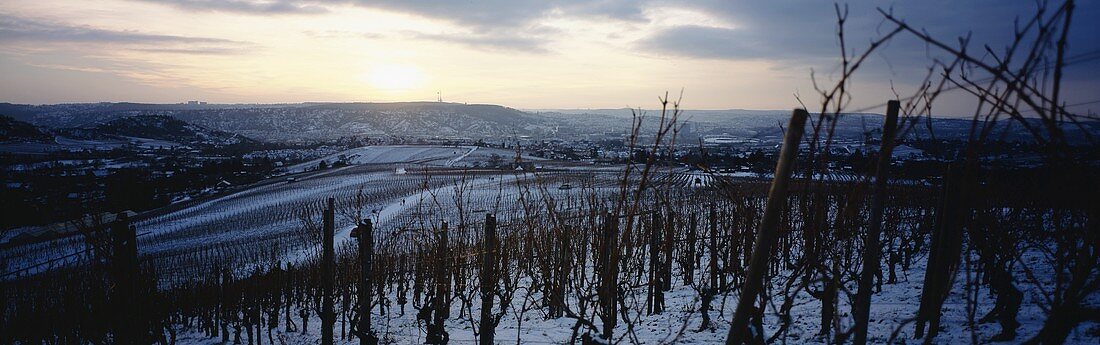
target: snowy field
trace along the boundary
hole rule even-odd
[[[546,160],[547,171],[536,172],[468,169],[470,162],[499,155],[509,160],[508,151],[473,147],[377,146],[349,150],[324,159],[345,155],[354,165],[295,175],[295,180],[273,179],[227,194],[177,204],[139,216],[135,223],[139,237],[139,253],[156,267],[163,288],[201,276],[215,268],[210,264],[227,265],[246,273],[263,261],[299,263],[317,252],[317,240],[304,230],[308,221],[318,222],[327,197],[336,198],[336,246],[348,245],[356,219],[371,218],[381,238],[408,228],[423,227],[423,215],[452,222],[489,213],[495,214],[503,225],[524,215],[521,200],[538,206],[546,198],[562,201],[583,193],[606,196],[618,192],[620,167],[557,166]],[[680,265],[674,265],[672,289],[665,294],[667,308],[663,313],[647,316],[644,299],[625,299],[627,323],[622,316],[614,333],[620,343],[664,344],[671,343],[698,344],[724,343],[738,294],[735,290],[719,294],[712,303],[712,327],[701,330],[700,295],[696,288],[684,283]],[[497,343],[562,344],[588,331],[572,317],[548,318],[543,298],[527,277],[519,279],[516,295],[497,329]],[[918,310],[926,257],[915,257],[909,270],[899,270],[897,283],[886,283],[873,297],[869,332],[871,343],[915,343],[912,319]],[[993,307],[993,298],[985,286],[974,292],[969,272],[961,270],[943,310],[942,328],[934,343],[970,342],[988,339],[1000,331],[998,324],[970,324]],[[402,313],[393,289],[387,289],[389,304],[374,310],[374,328],[384,343],[401,344],[424,343],[426,326],[416,318],[417,311],[410,302]],[[832,343],[832,335],[823,335],[820,328],[821,303],[807,291],[791,292],[789,330],[776,343]],[[475,295],[468,306],[455,299],[446,326],[452,344],[474,344],[480,303]],[[1021,325],[1017,342],[1038,331],[1045,318],[1041,287],[1021,280],[1016,283],[1026,294],[1018,319]],[[83,245],[79,238],[27,246],[4,255],[12,268],[48,257],[78,251]],[[781,270],[769,285],[765,324],[766,335],[775,335],[783,321],[778,312],[785,303],[783,290],[791,272]],[[675,169],[658,171],[652,180],[667,187],[691,189],[715,185],[718,176]],[[268,344],[317,344],[321,322],[314,313],[307,333],[275,331]],[[1085,322],[1074,330],[1067,342],[1077,344],[1097,344],[1098,324]],[[206,338],[200,332],[177,327],[180,344],[215,344],[219,339]],[[841,329],[851,329],[848,300],[842,292],[837,307]],[[975,293],[979,302],[975,307],[967,303],[966,295]],[[347,322],[339,319],[335,327],[338,338]],[[567,305],[576,306],[578,293],[571,292]],[[694,280],[703,281],[706,269],[698,269]],[[339,339],[341,344],[358,344],[357,338]],[[591,263],[582,274],[592,275]],[[1017,280],[1027,275],[1018,271]],[[700,257],[706,263],[709,252]],[[317,164],[309,161],[302,168]],[[476,277],[461,277],[473,282]]]
[[[381,145],[379,146],[366,146],[347,150],[328,156],[298,164],[287,168],[287,172],[300,172],[316,168],[322,160],[330,165],[344,157],[349,164],[392,164],[396,163],[415,164],[454,167],[470,167],[479,166],[488,161],[494,155],[500,158],[502,162],[511,162],[516,152],[497,148],[490,148],[474,146],[438,146],[416,145]],[[523,159],[527,161],[535,161],[543,159],[524,155]]]
[[[675,269],[673,289],[665,294],[667,310],[657,315],[645,315],[645,300],[627,301],[632,328],[620,320],[615,330],[616,340],[624,344],[724,344],[733,312],[737,303],[737,292],[730,292],[717,296],[712,305],[711,317],[712,327],[701,330],[702,318],[700,313],[698,292],[684,284],[679,269]],[[924,339],[914,339],[913,318],[918,308],[925,267],[923,258],[919,258],[908,271],[900,271],[897,283],[882,285],[882,291],[874,293],[869,326],[869,343],[921,344]],[[496,330],[496,344],[567,344],[577,342],[586,329],[578,326],[576,320],[568,317],[547,318],[540,294],[527,295],[529,281],[523,280],[513,302]],[[975,319],[988,312],[993,306],[994,298],[986,288],[977,292],[979,304],[971,311],[964,295],[974,292],[962,286],[967,273],[961,271],[950,296],[944,304],[941,329],[934,342],[938,344],[984,342],[1001,330],[996,323],[970,325],[968,316],[972,311]],[[397,296],[391,293],[388,297],[390,303],[381,308],[374,308],[373,329],[384,344],[424,344],[426,333],[424,324],[416,319],[417,310],[411,303],[402,309],[393,303]],[[787,335],[772,341],[778,343],[801,344],[827,344],[835,342],[831,335],[822,336],[820,326],[821,303],[804,292],[795,295],[791,311],[792,321]],[[481,305],[476,295],[467,307],[455,299],[446,328],[452,344],[477,344],[475,332]],[[1009,343],[1019,343],[1041,328],[1044,314],[1036,302],[1041,296],[1038,290],[1029,290],[1018,318],[1021,325],[1017,339]],[[281,327],[273,335],[274,344],[315,344],[319,342],[321,320],[314,315],[306,332],[284,332]],[[1067,340],[1066,344],[1096,344],[1099,324],[1086,322],[1076,328]],[[768,303],[764,325],[767,337],[775,334],[781,321],[775,311],[785,301],[777,297]],[[215,344],[219,340],[207,338],[199,332],[180,328],[180,344]],[[852,325],[848,302],[842,295],[838,308],[842,322],[842,329],[850,329]],[[342,327],[350,327],[345,320],[338,320],[335,326],[338,344],[358,344],[359,340],[349,335],[346,339],[340,337]],[[769,287],[773,290],[784,285],[788,275],[782,274],[773,279]],[[846,286],[853,292],[856,286]]]
[[[109,150],[121,147],[128,143],[118,140],[82,140],[69,138],[58,136],[53,143],[29,142],[10,142],[0,143],[0,152],[16,154],[41,154],[59,151],[105,150]],[[149,141],[153,139],[143,139]]]
[[[645,315],[645,300],[626,300],[631,327],[621,319],[615,331],[622,343],[663,344],[669,343],[702,344],[724,343],[737,297],[737,291],[728,291],[716,297],[712,305],[712,328],[700,329],[701,321],[699,292],[683,282],[679,265],[674,265],[673,289],[666,293],[667,310],[661,314]],[[874,293],[869,331],[871,343],[921,343],[914,335],[912,320],[918,310],[926,257],[915,257],[909,270],[898,270],[898,282],[882,284],[882,291]],[[530,280],[523,278],[513,301],[497,329],[497,343],[562,344],[573,342],[577,320],[567,317],[552,319],[547,317],[543,297],[537,293],[527,296]],[[996,323],[970,324],[969,320],[979,318],[992,308],[994,298],[986,287],[974,292],[967,287],[968,272],[961,271],[943,310],[942,328],[934,343],[969,342],[973,339],[989,339],[1001,330]],[[459,216],[451,208],[438,206],[456,198],[457,190],[453,175],[450,183],[427,189],[420,189],[380,202],[374,218],[381,233],[405,226],[411,220],[400,216],[412,213],[428,213],[452,220]],[[493,206],[491,200],[517,198],[523,192],[519,182],[535,179],[535,174],[484,175],[468,180],[463,197],[477,208],[488,208],[505,222],[516,211]],[[401,344],[424,343],[426,326],[416,319],[416,310],[411,303],[402,311],[392,290],[388,290],[389,305],[374,310],[374,328],[385,343]],[[786,335],[774,341],[788,343],[832,343],[832,335],[822,335],[820,324],[821,305],[807,290],[792,294],[790,327]],[[451,342],[457,344],[476,343],[475,329],[480,305],[476,296],[467,307],[455,299],[447,325]],[[1025,290],[1025,300],[1018,317],[1020,324],[1018,341],[1025,340],[1028,335],[1037,333],[1045,318],[1040,301],[1043,295],[1038,288],[1021,280],[1016,284]],[[769,337],[777,332],[781,323],[778,311],[785,302],[781,289],[789,277],[790,272],[781,272],[769,285],[771,298],[766,311],[765,330]],[[313,315],[308,332],[275,332],[275,343],[312,344],[318,342],[320,320]],[[697,173],[672,173],[659,179],[687,188],[709,185],[715,177]],[[1075,329],[1067,342],[1073,344],[1096,344],[1098,324],[1085,323]],[[614,192],[616,174],[596,174],[598,178],[576,183],[591,191]],[[537,177],[550,187],[560,186],[565,181],[581,181],[584,175],[546,174]],[[850,329],[852,321],[847,298],[842,293],[837,306],[842,329]],[[195,332],[181,329],[181,343],[204,344],[214,342]],[[347,241],[351,224],[338,222],[337,241]],[[558,197],[567,195],[570,191],[551,188],[545,192]],[[978,305],[967,305],[966,294],[977,294]],[[350,337],[337,343],[357,344],[358,340]],[[345,320],[338,320],[336,326],[338,337],[344,324]],[[706,270],[698,270],[695,281],[702,280]],[[586,332],[585,327],[579,327],[577,336]],[[371,176],[384,176],[388,172],[378,172]],[[856,291],[853,284],[846,289]],[[1020,271],[1016,277],[1026,276]]]

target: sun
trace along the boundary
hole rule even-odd
[[[417,88],[423,84],[425,77],[423,73],[416,67],[411,65],[397,64],[384,64],[376,67],[369,71],[366,76],[371,85],[379,89],[394,91],[399,91]]]

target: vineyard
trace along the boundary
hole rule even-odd
[[[748,282],[756,246],[774,198],[773,183],[656,165],[598,168],[547,164],[538,171],[480,170],[412,164],[365,164],[311,174],[296,180],[264,183],[242,191],[106,224],[110,231],[88,231],[85,236],[21,247],[4,254],[8,269],[26,268],[4,281],[3,342],[60,343],[83,341],[201,343],[216,341],[255,344],[313,343],[319,338],[337,342],[396,343],[562,343],[611,341],[633,343],[724,342]],[[874,292],[867,333],[872,342],[905,341],[920,333],[922,325],[907,321],[926,307],[930,289],[946,288],[928,332],[937,339],[994,338],[1006,324],[975,323],[975,315],[995,315],[1003,303],[1015,303],[1016,333],[1038,334],[1048,321],[1038,317],[1051,307],[1044,298],[1061,284],[1049,250],[1056,239],[1045,224],[1059,224],[1073,231],[1096,231],[1088,212],[1058,204],[1021,203],[1009,193],[986,191],[986,204],[975,210],[982,225],[1022,240],[1011,249],[1019,263],[987,267],[980,250],[1005,243],[971,243],[954,268],[960,276],[934,285],[929,277],[941,273],[936,257],[952,249],[944,243],[952,199],[950,179],[938,185],[903,183],[885,185],[878,200],[868,178],[837,177],[826,179],[793,179],[774,216],[775,246],[768,250],[752,328],[768,342],[844,342],[857,322],[851,311],[857,299],[872,215],[881,218],[881,258],[871,280]],[[1016,295],[979,286],[996,286],[1003,273],[1015,277]],[[1070,341],[1094,341],[1095,331],[1085,327],[1067,333]],[[39,266],[33,264],[53,256],[66,259]],[[1085,276],[1095,280],[1094,267]]]
[[[881,8],[880,35],[858,54],[845,46],[846,6],[835,5],[841,56],[836,84],[813,83],[822,101],[820,111],[794,110],[788,121],[777,124],[782,143],[761,155],[774,163],[774,173],[750,176],[713,170],[707,147],[676,142],[683,127],[679,102],[663,97],[658,115],[634,112],[621,164],[543,160],[489,147],[367,146],[290,167],[291,175],[147,212],[78,222],[79,235],[5,248],[0,254],[0,343],[193,344],[447,344],[898,343],[1008,342],[1033,344],[1100,343],[1100,164],[1096,158],[1095,115],[1069,112],[1060,91],[1063,66],[1097,58],[1091,53],[1067,57],[1064,47],[1074,1],[1057,6],[1043,4],[1033,18],[1017,21],[1015,39],[1003,54],[988,46],[980,57],[966,50],[970,36],[946,43]],[[883,125],[863,132],[867,158],[859,170],[838,168],[830,158],[838,119],[850,112],[852,76],[862,63],[897,35],[909,35],[939,53],[913,95],[886,101]],[[966,141],[920,164],[935,172],[923,180],[905,179],[891,153],[909,140],[948,145],[935,137],[932,122],[934,100],[951,90],[967,91],[977,104]],[[1014,148],[1033,157],[1029,164],[1008,164],[1016,157],[986,147],[994,143]],[[1029,141],[1004,141],[1010,126],[1022,127]],[[680,161],[685,146],[699,155],[695,165]],[[1067,127],[1079,130],[1081,141],[1069,137]],[[911,134],[927,125],[927,139]],[[475,159],[495,161],[490,165],[470,163]]]

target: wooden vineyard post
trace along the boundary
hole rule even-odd
[[[320,317],[322,321],[322,345],[332,345],[334,341],[334,328],[336,317],[334,310],[333,291],[334,281],[334,223],[335,219],[334,198],[329,198],[327,202],[327,207],[323,212],[322,257],[321,269],[322,309]]]
[[[229,340],[229,332],[228,328],[229,320],[228,316],[230,312],[229,307],[229,294],[228,287],[230,283],[230,274],[227,268],[221,268],[219,272],[220,283],[219,286],[219,316],[220,320],[219,323],[221,327],[222,343],[227,343]]]
[[[700,277],[705,280],[704,287],[701,292],[701,305],[700,309],[702,320],[699,331],[709,329],[711,325],[710,311],[712,310],[711,303],[719,289],[718,284],[718,275],[717,236],[716,206],[713,202],[708,205],[709,210],[708,225],[707,247],[708,255],[707,277]]]
[[[653,249],[650,254],[654,256],[653,262],[655,263],[653,270],[653,274],[654,278],[651,283],[653,287],[654,298],[653,303],[654,313],[659,314],[663,311],[664,301],[664,287],[666,283],[664,280],[664,265],[669,263],[663,261],[661,257],[662,249],[661,245],[665,239],[662,236],[664,225],[662,215],[660,211],[655,211],[653,215]]]
[[[665,218],[663,229],[664,233],[662,238],[663,242],[664,259],[662,269],[662,291],[671,291],[672,283],[672,270],[674,242],[674,230],[677,225],[683,225],[676,223],[678,219],[673,212],[670,211]],[[664,305],[663,292],[661,302],[663,310]]]
[[[709,224],[709,246],[708,264],[710,279],[708,288],[714,291],[711,293],[716,293],[719,287],[718,276],[719,272],[718,259],[718,242],[717,213],[716,206],[713,202],[709,204],[709,216],[708,220]]]
[[[495,324],[492,313],[493,305],[493,293],[497,282],[496,263],[497,248],[496,225],[496,220],[493,215],[487,213],[485,218],[483,246],[480,283],[481,305],[479,328],[480,339],[478,344],[485,345],[490,345],[494,343],[495,333]]]
[[[962,248],[963,234],[962,224],[968,212],[964,199],[965,178],[953,164],[949,164],[944,179],[940,204],[937,206],[935,227],[932,232],[925,277],[920,302],[916,316],[915,333],[916,338],[927,336],[930,341],[939,333],[940,317],[943,304],[950,293],[950,284],[957,272]],[[923,333],[928,326],[928,334]]]
[[[446,266],[449,264],[448,235],[447,223],[442,221],[438,237],[438,246],[434,268],[434,284],[435,290],[432,302],[433,312],[433,320],[431,324],[428,328],[428,333],[426,339],[426,343],[431,344],[448,344],[449,336],[444,327],[445,321],[449,315],[447,303],[449,294],[447,289],[450,279],[447,275],[448,270]]]
[[[371,328],[371,304],[373,300],[373,247],[374,245],[372,220],[366,219],[352,232],[351,237],[358,239],[358,251],[360,258],[360,279],[358,288],[359,310],[359,321],[356,329],[361,345],[372,345],[377,344],[378,339]]]
[[[686,285],[690,285],[694,284],[694,278],[697,256],[697,252],[695,247],[697,243],[697,223],[696,214],[692,212],[689,219],[689,226],[687,235],[686,258],[683,269],[684,280]]]
[[[649,282],[647,292],[647,315],[660,314],[659,298],[658,296],[663,285],[660,281],[661,277],[660,259],[658,245],[660,241],[659,235],[661,231],[660,229],[660,218],[658,212],[653,212],[651,218],[648,246],[649,248],[649,272],[648,276]]]
[[[854,325],[854,344],[860,345],[866,344],[873,280],[880,267],[881,249],[880,237],[882,225],[882,218],[892,152],[894,144],[900,102],[896,100],[890,100],[887,106],[887,114],[883,130],[883,136],[876,169],[872,196],[870,222],[864,244],[863,266],[853,307]]]
[[[614,216],[609,211],[605,213],[600,252],[601,270],[601,283],[599,300],[603,318],[603,338],[610,343],[613,336],[613,330],[617,321],[616,301],[618,266],[617,248],[618,218]]]
[[[731,277],[731,273],[732,269],[729,251],[735,248],[733,242],[734,238],[729,237],[719,230],[719,225],[718,221],[720,214],[715,204],[711,203],[712,207],[710,216],[711,236],[714,242],[713,255],[714,259],[715,277],[717,277],[717,283],[712,286],[716,289],[715,294],[719,291],[728,289],[731,285],[730,278],[736,279],[736,277]],[[726,248],[722,248],[723,242],[725,242]],[[726,241],[720,241],[720,240],[726,237]],[[718,264],[721,260],[721,265]]]
[[[759,314],[755,306],[755,301],[764,283],[764,279],[771,253],[777,241],[779,221],[782,209],[787,203],[787,189],[808,114],[804,109],[795,109],[789,122],[776,170],[760,225],[758,230],[741,295],[735,311],[726,344],[740,344],[750,341],[752,337],[748,324],[751,316]]]
[[[148,342],[142,337],[143,331],[141,325],[145,320],[139,314],[139,305],[137,301],[136,280],[139,274],[137,260],[136,232],[126,213],[119,213],[111,227],[113,242],[113,266],[115,286],[112,302],[115,308],[114,323],[114,332],[115,342],[119,344],[137,344]]]

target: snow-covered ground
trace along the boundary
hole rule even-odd
[[[0,152],[20,154],[38,154],[59,151],[105,150],[109,150],[124,146],[127,143],[119,140],[81,140],[58,136],[53,143],[43,142],[6,142],[0,143]]]
[[[397,167],[429,165],[435,167],[459,166],[469,160],[501,155],[509,151],[472,147],[387,146],[358,148],[341,153],[353,158],[353,166],[299,174],[294,181],[270,180],[230,194],[178,204],[138,219],[139,250],[144,257],[156,257],[159,273],[168,280],[189,278],[187,273],[172,270],[190,255],[216,255],[221,251],[233,252],[239,259],[241,251],[269,252],[278,247],[279,261],[298,261],[317,249],[303,240],[302,215],[318,219],[326,198],[336,197],[338,210],[360,209],[383,232],[410,225],[408,214],[428,212],[438,219],[457,218],[454,199],[472,200],[468,212],[493,212],[504,223],[518,212],[493,200],[514,200],[524,191],[522,185],[541,178],[548,189],[528,195],[557,197],[580,191],[559,187],[567,183],[586,192],[616,192],[618,168],[603,167],[563,169],[538,175],[524,172],[500,171],[469,174],[462,168],[397,173]],[[627,300],[632,329],[621,318],[615,332],[622,343],[723,343],[738,295],[734,290],[716,297],[711,314],[714,328],[699,330],[702,319],[698,292],[683,283],[679,265],[673,265],[673,289],[665,294],[667,311],[656,315],[645,315],[644,300]],[[884,285],[873,297],[869,332],[872,343],[886,343],[897,330],[897,342],[914,344],[912,318],[917,311],[925,267],[924,257],[917,257],[908,271],[898,271],[898,283]],[[577,320],[569,318],[547,319],[540,295],[529,295],[530,280],[521,280],[514,299],[497,329],[497,343],[569,343]],[[978,302],[975,311],[968,310],[966,272],[961,272],[943,310],[942,329],[935,343],[969,342],[973,334],[981,342],[1000,331],[998,324],[969,325],[969,315],[982,316],[994,306],[988,289],[977,290]],[[397,304],[374,310],[374,328],[383,340],[396,344],[423,343],[426,327],[417,322],[411,300],[401,315]],[[789,343],[828,343],[833,339],[819,335],[821,305],[805,291],[793,295],[790,330],[780,340]],[[1017,284],[1026,294],[1018,319],[1021,323],[1017,342],[1037,332],[1045,318],[1040,288],[1021,280]],[[472,344],[480,305],[476,295],[467,310],[455,299],[447,326],[453,344]],[[784,303],[777,288],[783,285],[789,273],[782,272],[769,284],[773,298],[766,311],[765,330],[769,337],[778,330],[780,320],[775,310]],[[716,183],[711,175],[676,171],[654,178],[683,188]],[[277,332],[276,344],[317,344],[320,321],[314,316],[307,334]],[[1086,323],[1076,328],[1069,338],[1070,343],[1097,344],[1096,323]],[[347,243],[355,220],[339,211],[336,218],[336,245]],[[181,330],[179,341],[183,344],[211,344],[218,339],[208,339],[193,330]],[[848,302],[842,293],[838,308],[842,330],[851,328]],[[44,245],[52,253],[74,251],[82,245],[78,242]],[[360,189],[366,197],[361,205],[354,205]],[[337,343],[352,344],[359,341],[351,338]],[[33,262],[40,256],[28,255],[24,258]],[[237,262],[238,267],[249,268],[248,262]],[[701,280],[702,271],[698,271],[696,280]],[[396,301],[390,290],[389,301]]]
[[[645,299],[625,302],[630,306],[629,317],[634,320],[632,330],[621,318],[615,330],[616,340],[624,344],[724,344],[738,296],[736,291],[718,295],[712,303],[711,319],[713,327],[701,330],[702,317],[699,311],[700,302],[697,291],[683,284],[678,266],[674,267],[673,289],[665,294],[667,309],[658,315],[645,315]],[[907,271],[899,272],[898,283],[882,285],[882,291],[874,293],[869,326],[869,343],[883,343],[920,344],[924,339],[914,339],[913,322],[908,322],[917,312],[925,265],[922,257]],[[566,317],[552,319],[547,317],[539,294],[527,295],[530,280],[521,280],[516,296],[496,330],[496,342],[504,344],[569,344],[577,320]],[[970,325],[965,294],[972,292],[963,287],[967,274],[961,271],[951,294],[944,305],[941,329],[933,344],[970,343],[973,337],[983,344],[1001,330],[996,323]],[[402,344],[423,343],[426,335],[425,325],[417,321],[411,295],[403,313],[395,303],[396,297],[392,292],[387,295],[391,305],[373,309],[373,328],[383,343]],[[796,294],[791,312],[792,322],[787,335],[774,341],[795,344],[819,344],[832,343],[834,338],[820,335],[821,304],[806,293]],[[476,344],[475,330],[480,314],[480,300],[475,294],[467,308],[457,299],[452,302],[451,317],[445,325],[452,344]],[[1022,342],[1041,328],[1045,315],[1036,302],[1039,292],[1033,289],[1025,291],[1028,295],[1018,317],[1020,323],[1019,336],[1012,343]],[[321,321],[314,315],[307,333],[275,331],[276,343],[295,344],[315,344],[319,341]],[[1094,333],[1099,324],[1085,323],[1075,329],[1067,340],[1067,344],[1096,344],[1098,339]],[[777,295],[766,309],[765,332],[769,338],[778,331],[780,320],[775,311],[783,302]],[[181,329],[180,344],[210,344],[217,341],[192,330]],[[993,298],[986,289],[981,289],[974,314],[977,319],[993,308]],[[848,301],[842,295],[838,308],[842,329],[850,329],[851,323]],[[336,322],[337,344],[359,344],[356,338],[340,340],[341,319]],[[769,287],[773,290],[782,285],[787,277],[781,274],[773,279]],[[581,326],[578,332],[584,334],[587,328]],[[644,286],[637,288],[644,297]],[[594,322],[599,328],[599,318],[595,317]],[[856,286],[847,286],[853,292]]]
[[[738,291],[729,291],[716,297],[712,305],[712,328],[700,330],[701,321],[699,292],[683,283],[679,265],[674,265],[673,289],[665,294],[667,307],[665,313],[646,316],[644,299],[627,301],[630,319],[634,320],[632,329],[621,318],[615,332],[622,343],[663,344],[667,343],[708,344],[724,343],[738,295]],[[869,331],[871,343],[921,343],[914,335],[912,320],[918,308],[925,269],[925,257],[916,257],[909,270],[898,270],[898,282],[884,283],[881,292],[876,292],[873,297]],[[521,279],[516,295],[496,331],[497,343],[565,344],[571,341],[576,320],[568,317],[548,319],[540,295],[528,295],[531,280]],[[992,309],[994,296],[984,287],[977,291],[978,302],[971,311],[965,296],[975,291],[967,289],[968,276],[964,269],[957,277],[952,293],[944,305],[941,330],[934,343],[970,342],[972,337],[983,343],[1001,331],[999,325],[992,323],[970,325],[970,315],[977,319]],[[442,218],[448,218],[448,212],[438,206],[453,201],[458,190],[453,182],[429,189],[418,189],[399,198],[388,199],[372,210],[378,230],[400,227],[401,215],[426,210]],[[374,329],[384,342],[399,344],[423,343],[427,328],[416,320],[416,311],[410,302],[401,314],[393,290],[388,290],[389,307],[374,309]],[[821,335],[820,322],[821,304],[805,290],[794,295],[791,311],[792,320],[786,335],[775,340],[788,343],[830,343],[834,338]],[[475,200],[488,197],[515,198],[519,190],[512,187],[516,181],[530,180],[534,174],[482,176],[468,180],[464,198]],[[481,303],[475,294],[469,307],[454,299],[447,327],[452,344],[476,343],[474,332]],[[1021,279],[1016,283],[1026,294],[1018,318],[1021,323],[1017,343],[1037,333],[1045,318],[1041,305],[1042,294],[1039,288]],[[784,302],[780,289],[791,273],[782,271],[769,285],[771,299],[765,313],[765,332],[769,337],[777,332],[781,321],[776,311]],[[320,320],[314,315],[307,333],[276,331],[275,343],[313,344],[319,341]],[[1073,344],[1096,344],[1096,323],[1085,323],[1075,329],[1067,342]],[[704,184],[714,183],[711,179],[693,174],[672,174],[668,179],[677,185],[691,187],[697,178]],[[837,308],[843,331],[852,327],[849,302],[842,292]],[[205,338],[201,333],[181,329],[180,342],[186,344],[207,344],[217,340]],[[337,226],[337,241],[347,241],[351,224]],[[358,344],[358,339],[337,340],[341,344]],[[552,187],[558,182],[552,176],[544,176]],[[702,280],[705,270],[696,272],[696,281]],[[567,193],[571,191],[551,189],[548,193]],[[610,183],[598,188],[614,189]],[[335,326],[339,335],[342,320]],[[856,291],[856,286],[845,286],[850,291]],[[495,210],[499,217],[508,212]],[[643,286],[635,288],[644,296]],[[604,178],[613,182],[614,174]],[[578,303],[574,300],[571,304],[575,309]],[[582,326],[578,333],[587,332]]]
[[[368,164],[392,164],[396,163],[419,164],[453,167],[467,167],[478,166],[474,163],[482,163],[487,162],[491,156],[496,155],[504,162],[511,162],[516,152],[502,149],[471,146],[406,145],[382,145],[378,146],[366,146],[350,149],[334,154],[288,167],[287,171],[292,173],[305,171],[316,168],[321,161],[331,164],[345,158],[347,163],[355,165]],[[540,160],[542,159],[523,155],[525,160]]]

